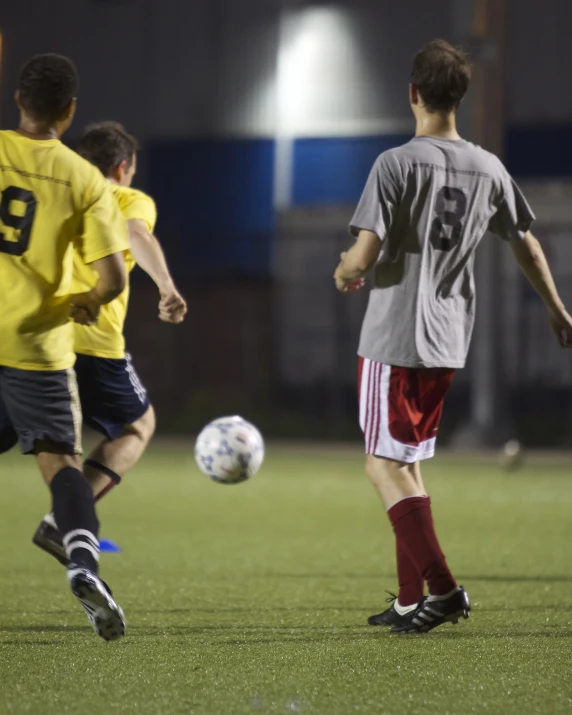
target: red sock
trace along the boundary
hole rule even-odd
[[[443,595],[453,590],[457,585],[447,565],[445,557],[440,547],[434,528],[431,510],[430,498],[418,496],[403,499],[390,508],[388,512],[398,543],[408,555],[422,577],[428,584],[430,595]]]
[[[419,602],[423,596],[424,584],[423,578],[400,540],[396,540],[397,571],[399,584],[399,590],[398,601],[400,606],[407,606],[415,604]]]
[[[111,481],[108,485],[107,485],[94,497],[96,502],[100,500],[102,498],[112,489],[116,486],[116,482]]]
[[[121,476],[105,465],[92,459],[87,459],[84,463],[84,469],[89,468],[105,475],[111,480],[95,497],[96,502],[106,495],[108,492],[121,482]],[[86,470],[88,477],[89,475],[89,470]]]

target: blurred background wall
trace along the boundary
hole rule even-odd
[[[572,98],[562,78],[572,63],[572,4],[567,0],[496,0],[504,9],[502,34],[496,25],[479,36],[478,16],[490,0],[350,0],[334,2],[300,2],[293,0],[22,0],[0,8],[2,47],[0,118],[3,128],[18,121],[12,99],[20,65],[32,54],[49,51],[67,54],[76,61],[81,77],[78,117],[69,137],[71,145],[88,121],[116,118],[140,138],[143,148],[136,184],[156,198],[159,211],[158,233],[190,306],[189,320],[180,328],[163,327],[156,318],[156,292],[146,277],[136,273],[128,327],[129,347],[157,406],[163,428],[188,432],[222,412],[244,412],[274,435],[357,437],[355,410],[355,350],[365,299],[346,300],[334,292],[331,277],[339,252],[347,243],[346,225],[376,154],[409,139],[414,129],[406,96],[411,59],[421,44],[437,36],[465,43],[475,51],[476,61],[499,73],[500,103],[477,93],[461,119],[468,137],[482,141],[473,121],[481,101],[486,125],[498,131],[504,160],[528,193],[539,216],[538,232],[555,263],[562,293],[570,299],[571,234]],[[500,323],[481,328],[469,369],[459,375],[452,393],[445,431],[453,435],[474,414],[475,386],[485,385],[490,397],[480,415],[535,444],[562,444],[568,437],[571,361],[552,344],[541,308],[501,249],[494,260],[500,266],[493,291],[483,274],[480,287],[486,314],[500,314]],[[501,346],[492,362],[485,349],[492,342]]]

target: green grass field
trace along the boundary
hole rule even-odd
[[[102,576],[109,581],[128,618],[128,635],[123,641],[107,644],[93,634],[82,611],[67,589],[63,568],[29,543],[37,522],[48,506],[48,496],[31,461],[15,453],[0,460],[2,487],[0,597],[0,712],[37,715],[133,713],[215,715],[286,713],[337,715],[364,713],[373,715],[490,713],[495,714],[572,713],[572,464],[533,465],[511,475],[486,462],[436,460],[426,467],[438,530],[451,567],[472,596],[472,618],[456,627],[448,625],[425,636],[398,637],[366,625],[366,617],[384,607],[384,589],[395,589],[393,536],[378,502],[362,474],[362,455],[356,450],[270,448],[264,470],[249,483],[232,487],[218,486],[199,474],[192,462],[190,446],[158,446],[101,506],[102,535],[121,544],[122,554],[102,556]]]

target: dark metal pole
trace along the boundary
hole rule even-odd
[[[511,434],[511,425],[507,410],[506,387],[503,373],[502,292],[501,246],[499,239],[486,235],[478,251],[476,259],[477,316],[470,360],[471,380],[470,417],[468,423],[457,432],[453,440],[458,445],[472,447],[503,443]],[[474,64],[473,80],[465,111],[461,118],[461,128],[469,139],[502,157],[504,140],[504,73],[506,0],[456,0],[454,17],[456,34],[460,42],[469,48]]]

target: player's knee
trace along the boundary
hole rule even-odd
[[[137,422],[132,425],[133,430],[142,441],[146,444],[151,440],[156,428],[156,417],[154,409],[151,404],[146,412]]]

